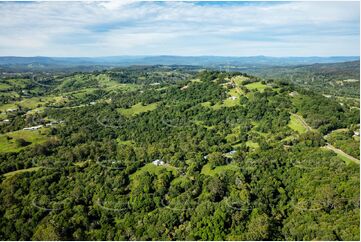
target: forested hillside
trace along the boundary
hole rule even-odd
[[[278,66],[258,68],[246,68],[246,72],[266,78],[287,81],[298,85],[304,88],[311,89],[324,94],[336,96],[343,96],[352,97],[359,100],[360,90],[359,88],[360,84],[360,61],[351,61],[351,62],[320,64],[288,66]]]
[[[302,82],[291,83],[277,77],[270,78],[238,72],[213,71],[190,67],[156,66],[119,68],[101,71],[68,73],[32,73],[2,74],[0,81],[0,180],[0,240],[356,240],[360,240],[359,167],[359,102],[342,94],[351,94],[358,99],[356,91],[332,93],[339,98],[331,98],[320,93],[317,88],[305,88]]]

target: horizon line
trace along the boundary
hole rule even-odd
[[[158,55],[156,54],[152,55],[120,55],[98,56],[55,56],[37,55],[31,56],[9,55],[0,55],[0,58],[8,57],[13,58],[68,58],[104,58],[125,57],[213,57],[234,58],[266,57],[273,58],[316,58],[314,57],[322,58],[343,57],[356,57],[360,58],[360,55],[318,55],[302,56],[296,55],[282,56],[260,55],[243,55],[245,56],[239,55],[235,56],[223,55],[182,55],[160,54]]]

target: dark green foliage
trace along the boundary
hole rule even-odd
[[[359,149],[351,142],[353,131],[357,131],[358,111],[310,91],[297,90],[298,96],[290,97],[296,89],[286,83],[269,80],[263,82],[270,87],[263,91],[249,90],[239,98],[238,105],[216,109],[203,104],[208,101],[213,105],[227,100],[227,89],[222,86],[230,77],[241,75],[249,77],[247,83],[260,80],[244,74],[213,71],[194,72],[190,70],[160,67],[131,67],[89,74],[81,73],[89,82],[68,82],[64,90],[81,90],[85,87],[97,87],[94,91],[73,99],[62,107],[48,106],[41,115],[35,117],[36,122],[46,118],[65,121],[49,128],[49,141],[38,145],[28,145],[18,152],[0,154],[0,174],[38,166],[36,171],[25,171],[0,177],[0,239],[5,240],[359,240],[359,167],[355,164],[346,164],[332,152],[323,148],[329,142],[353,155],[359,155]],[[115,82],[142,85],[140,89],[112,91],[98,87],[93,75],[106,74]],[[289,129],[290,114],[298,112],[315,129],[301,134]],[[139,103],[146,105],[157,102],[154,110],[124,117],[119,111]],[[15,114],[12,123],[3,126],[2,132],[22,128],[26,123],[22,114]],[[57,90],[44,88],[39,91],[38,95],[55,94]],[[323,136],[338,128],[349,128],[348,132]],[[155,159],[166,163],[158,166],[151,164]],[[55,79],[73,80],[70,74]],[[63,80],[56,83],[49,81],[53,86],[62,87]],[[95,105],[84,105],[95,100]],[[243,82],[239,89],[245,89]]]

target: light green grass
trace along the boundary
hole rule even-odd
[[[345,161],[346,164],[350,164],[355,162],[342,154],[338,153],[335,154],[337,154],[337,158],[338,156],[341,160]]]
[[[171,181],[172,186],[173,185],[178,184],[183,184],[187,182],[189,180],[184,176],[181,176],[177,177]]]
[[[201,103],[201,106],[205,107],[209,107],[210,109],[211,105],[211,102],[208,101],[206,102]]]
[[[213,169],[211,169],[211,165],[209,164],[207,164],[202,167],[201,174],[207,175],[210,176],[214,176],[222,172],[229,171],[227,170],[232,170],[237,171],[239,169],[235,164],[231,164],[220,166],[218,166]]]
[[[130,140],[127,140],[125,141],[117,139],[117,143],[121,145],[134,145],[134,141]]]
[[[234,100],[230,99],[227,99],[223,101],[223,105],[221,106],[226,107],[230,107],[237,106],[239,104],[239,100],[238,98]]]
[[[27,146],[23,147],[18,147],[16,143],[16,139],[20,139],[21,138],[31,143],[29,146],[33,146],[33,145],[38,144],[44,143],[47,139],[46,135],[44,134],[43,134],[45,129],[43,128],[39,130],[22,130],[11,132],[9,132],[5,134],[0,135],[0,153],[15,152],[17,152],[27,147],[29,147]],[[7,140],[6,136],[11,137],[13,138],[9,140]]]
[[[31,109],[35,109],[41,107],[45,107],[47,103],[48,104],[51,104],[64,103],[66,99],[60,96],[49,96],[45,97],[38,97],[26,98],[20,101],[12,102],[14,103],[5,104],[0,106],[0,111],[4,112],[8,109],[13,109],[18,107],[16,106],[20,106],[23,108]]]
[[[5,119],[7,119],[8,115],[7,117],[6,113],[1,113],[0,111],[0,122]]]
[[[130,175],[131,180],[132,179],[137,176],[145,172],[148,172],[155,175],[158,175],[165,171],[169,171],[175,174],[177,173],[177,169],[176,168],[169,165],[167,165],[157,166],[152,163],[149,163],[139,169],[134,173]]]
[[[143,107],[142,103],[139,103],[134,105],[130,108],[126,109],[121,108],[117,110],[123,115],[128,117],[132,116],[145,112],[151,111],[156,109],[158,104],[159,103],[154,103],[144,106]]]
[[[0,83],[0,91],[6,90],[11,87],[11,86],[6,83]]]
[[[233,88],[231,88],[228,93],[230,96],[235,96],[239,97],[240,95],[244,95],[244,94],[243,90],[237,87]]]
[[[232,107],[238,105],[239,105],[239,99],[234,100],[228,99],[227,99],[222,102],[215,103],[212,107],[210,102],[205,102],[200,104],[204,107],[208,107],[214,110],[218,110],[225,107]]]
[[[237,77],[232,77],[232,79],[231,79],[235,84],[239,86],[239,85],[244,84],[242,83],[250,78],[243,76],[235,76]]]
[[[192,122],[195,124],[203,127],[207,129],[212,129],[216,127],[214,126],[209,126],[205,125],[203,121],[195,120],[197,121]]]
[[[246,144],[249,148],[251,148],[255,149],[259,148],[259,144],[255,142],[251,141],[247,141]]]
[[[261,92],[262,92],[268,87],[260,82],[255,82],[253,83],[247,84],[246,87],[250,90],[257,90]]]
[[[238,125],[232,128],[232,133],[229,134],[225,137],[228,143],[233,143],[238,142],[239,138],[240,133],[241,135],[240,125]]]
[[[27,172],[31,172],[39,170],[42,167],[34,167],[30,168],[24,169],[19,170],[6,173],[4,175],[5,178],[9,178],[15,175]]]
[[[291,129],[301,134],[302,133],[303,133],[307,132],[307,128],[305,127],[304,126],[302,122],[293,114],[291,114],[290,119],[290,121],[288,125]]]
[[[27,85],[28,84],[32,82],[31,80],[27,79],[12,79],[8,80],[8,81],[12,86],[20,88],[25,88]]]
[[[4,104],[0,106],[0,111],[2,112],[6,112],[7,109],[17,109],[17,105],[16,107],[15,103],[10,103],[8,104]]]

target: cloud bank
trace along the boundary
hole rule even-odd
[[[359,2],[196,2],[146,2],[124,0],[103,2],[96,1],[90,2],[0,2],[0,55],[33,56],[101,56],[128,55],[211,55],[234,56],[266,55],[275,56],[316,56],[359,55],[359,25],[360,21]]]

